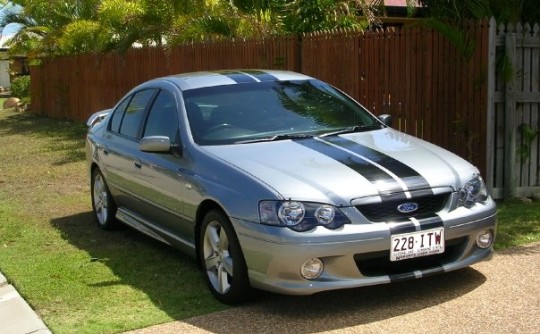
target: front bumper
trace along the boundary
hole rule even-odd
[[[493,246],[483,250],[476,245],[476,236],[483,231],[489,230],[496,234],[496,209],[491,200],[481,209],[463,216],[463,211],[456,210],[441,217],[444,224],[446,249],[444,254],[394,262],[389,262],[389,253],[391,233],[390,224],[384,223],[356,224],[345,225],[342,229],[333,231],[320,227],[308,232],[294,232],[285,228],[268,226],[232,219],[246,260],[251,285],[256,288],[279,293],[295,295],[307,295],[323,291],[366,286],[424,277],[439,273],[447,272],[469,266],[477,262],[490,259],[493,254]],[[319,258],[324,264],[324,272],[317,280],[308,280],[301,276],[300,268],[303,263],[312,258]]]

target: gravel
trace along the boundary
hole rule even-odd
[[[477,264],[471,267],[447,274],[401,283],[324,293],[306,297],[295,297],[261,293],[260,298],[250,304],[211,314],[127,332],[131,334],[172,333],[363,333],[540,333],[540,242],[531,245],[498,252],[491,261]]]

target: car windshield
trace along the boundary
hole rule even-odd
[[[300,81],[284,81],[229,85],[188,90],[184,92],[184,100],[192,134],[196,143],[201,145],[240,144],[252,142],[334,135],[344,133],[384,128],[379,121],[361,106],[331,86],[318,80],[302,80]]]

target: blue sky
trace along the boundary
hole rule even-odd
[[[2,36],[6,36],[15,34],[18,30],[19,27],[17,25],[11,24],[10,24],[2,30]]]
[[[17,32],[19,28],[17,25],[11,24],[7,26],[1,31],[2,36],[6,36],[11,35]],[[0,10],[0,17],[4,15],[2,14],[8,9],[13,7],[13,6],[9,4]]]

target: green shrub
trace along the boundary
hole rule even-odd
[[[20,98],[22,100],[26,100],[30,98],[31,92],[30,93],[31,81],[30,76],[20,76],[16,78],[11,82],[11,88],[12,96]]]

